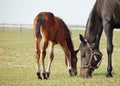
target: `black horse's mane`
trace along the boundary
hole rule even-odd
[[[102,21],[100,15],[100,13],[98,11],[100,7],[96,4],[98,3],[96,2],[89,16],[86,26],[86,28],[84,36],[88,41],[90,43],[95,42],[96,41],[96,37],[99,32],[101,32],[102,26]]]

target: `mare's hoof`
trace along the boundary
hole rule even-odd
[[[42,80],[42,76],[41,78],[40,73],[38,73],[37,72],[38,80]]]
[[[113,77],[111,73],[107,73],[106,76],[108,78],[112,78]]]

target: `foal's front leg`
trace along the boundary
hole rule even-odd
[[[71,59],[71,51],[70,53],[69,49],[67,45],[67,42],[65,40],[64,42],[60,44],[63,49],[65,53],[65,57],[67,58],[67,64],[70,76],[73,76],[74,74],[72,72]]]

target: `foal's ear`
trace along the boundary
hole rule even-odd
[[[80,41],[85,44],[86,43],[84,38],[80,33],[79,35]]]

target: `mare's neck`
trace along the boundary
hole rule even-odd
[[[99,45],[100,39],[102,32],[103,28],[102,27],[102,22],[98,14],[94,8],[91,13],[87,22],[85,33],[85,35],[84,35],[86,39],[91,45],[92,46],[96,49],[99,49]]]

